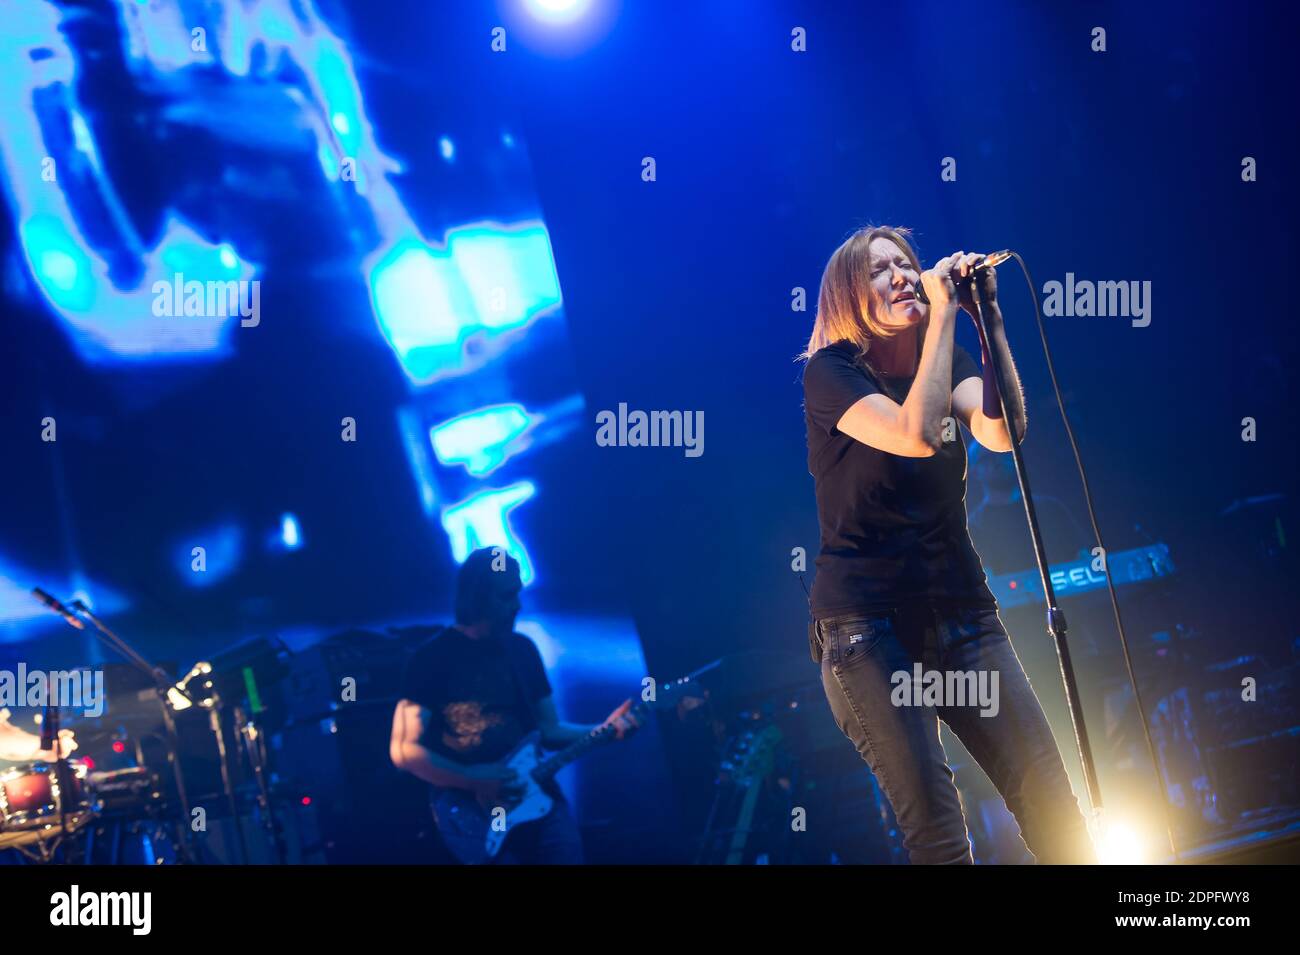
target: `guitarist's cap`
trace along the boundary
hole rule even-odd
[[[519,608],[519,594],[522,588],[520,563],[502,547],[489,547],[473,551],[459,568],[455,604],[455,619],[457,624],[470,625],[491,621],[495,623],[506,624],[511,630]]]

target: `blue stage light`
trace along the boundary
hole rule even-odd
[[[244,545],[244,536],[242,528],[236,524],[227,523],[208,528],[188,535],[176,544],[175,557],[178,572],[186,584],[193,587],[202,588],[214,585],[234,573],[242,561]],[[197,548],[203,548],[201,553],[195,553]]]
[[[281,541],[286,550],[298,550],[302,545],[300,527],[297,519],[292,513],[285,513],[281,518]]]
[[[30,592],[33,586],[42,586],[64,601],[79,599],[99,614],[117,613],[129,606],[128,602],[121,594],[86,579],[82,574],[74,572],[69,580],[68,574],[35,572],[0,558],[0,643],[20,642],[31,638],[34,630],[67,626],[62,620],[39,603]]]
[[[94,363],[133,360],[212,358],[229,354],[229,316],[208,314],[160,315],[151,309],[158,285],[182,271],[189,280],[205,283],[248,282],[258,271],[230,242],[210,243],[220,228],[167,208],[158,229],[139,230],[96,140],[107,124],[94,124],[80,98],[80,54],[68,40],[67,22],[80,14],[38,2],[19,6],[0,35],[0,100],[17,105],[0,129],[0,174],[5,178],[21,245],[37,291],[67,327],[82,358]],[[224,91],[255,104],[263,96],[270,103],[301,102],[300,122],[265,125],[239,138],[239,148],[257,147],[259,134],[270,151],[290,148],[302,139],[296,131],[304,127],[316,138],[315,153],[328,180],[365,201],[351,213],[371,219],[387,249],[416,228],[387,176],[401,167],[377,146],[347,48],[308,0],[272,0],[256,4],[216,1],[189,12],[174,4],[126,3],[117,9],[123,58],[130,72],[149,87],[164,90],[165,108],[183,122],[209,126],[217,140],[229,135],[230,125],[222,109],[212,108],[183,77],[192,71],[224,70]],[[209,48],[196,51],[191,33],[194,16],[207,25]],[[274,80],[257,74],[261,59],[280,63]],[[70,142],[50,132],[70,129]]]
[[[95,297],[95,283],[90,260],[82,247],[70,235],[62,221],[54,216],[40,215],[31,218],[21,225],[20,232],[38,283],[57,307],[84,313],[93,304]]]
[[[421,506],[427,516],[432,517],[436,511],[439,495],[434,474],[433,454],[430,446],[425,420],[415,407],[402,407],[397,410],[399,432],[419,490]]]
[[[442,514],[442,523],[451,543],[454,558],[459,563],[464,561],[472,551],[485,547],[501,547],[519,562],[522,582],[527,586],[534,581],[534,569],[524,544],[510,525],[509,513],[536,494],[536,488],[530,481],[522,481],[500,489],[489,489],[475,493],[468,498],[445,509]]]
[[[440,154],[444,160],[450,162],[454,160],[455,154],[455,147],[451,139],[446,136],[441,136],[438,142]]]
[[[525,5],[533,16],[542,21],[553,23],[567,23],[575,21],[586,13],[591,0],[526,0]]]
[[[524,438],[533,423],[530,416],[520,404],[503,404],[475,410],[455,417],[430,428],[430,439],[439,461],[446,466],[463,465],[468,473],[476,477],[483,477],[493,472],[515,453],[525,446]]]
[[[490,360],[504,345],[494,340],[527,324],[560,304],[560,289],[546,228],[535,221],[509,227],[493,224],[468,225],[449,232],[445,249],[412,237],[398,242],[370,259],[369,268],[372,302],[379,326],[410,380],[424,386],[448,375],[473,370]],[[468,358],[466,344],[472,338],[477,338],[473,359]]]

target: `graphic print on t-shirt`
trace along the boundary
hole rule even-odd
[[[450,749],[463,753],[482,746],[484,734],[490,727],[499,726],[505,722],[501,715],[494,713],[484,714],[478,701],[452,702],[443,708],[444,725],[451,732],[443,731],[442,741]]]
[[[504,759],[536,725],[534,704],[552,693],[540,655],[531,640],[519,633],[496,637],[472,638],[455,628],[446,628],[418,648],[409,661],[401,695],[429,712],[420,743],[435,753],[467,765]]]

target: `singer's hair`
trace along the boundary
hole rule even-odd
[[[883,305],[873,288],[871,278],[870,244],[877,238],[887,238],[899,246],[918,274],[923,271],[917,255],[909,239],[912,230],[900,227],[866,225],[858,229],[833,252],[825,268],[821,282],[814,326],[806,349],[798,358],[806,360],[819,350],[839,341],[847,340],[855,344],[865,356],[873,338],[890,338],[901,330],[898,326],[888,326],[880,321]],[[924,340],[928,319],[920,326],[920,340]]]

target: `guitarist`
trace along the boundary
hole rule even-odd
[[[497,805],[518,791],[514,772],[501,762],[531,731],[540,730],[544,746],[558,749],[608,725],[620,740],[638,727],[628,699],[596,727],[560,721],[544,665],[533,641],[514,631],[522,587],[518,562],[498,547],[472,552],[460,568],[457,583],[454,626],[444,629],[418,649],[410,660],[391,728],[390,757],[395,766],[436,787],[467,789],[486,807]],[[579,864],[583,861],[580,832],[567,801],[555,786],[548,791],[556,803],[548,815],[513,829],[496,861],[538,864]]]

